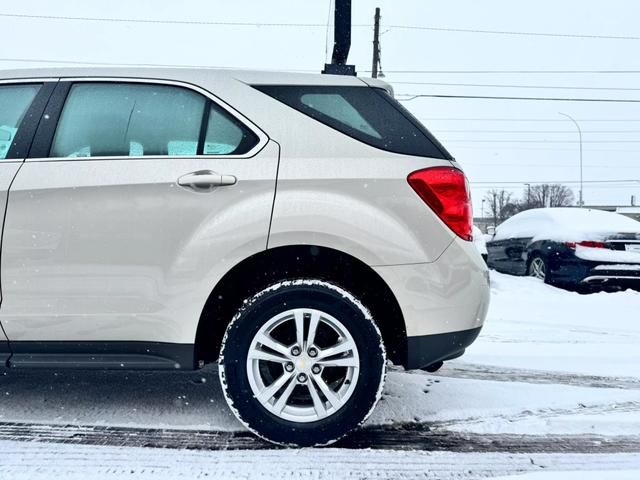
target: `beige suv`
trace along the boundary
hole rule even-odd
[[[364,422],[381,395],[387,360],[407,368],[437,369],[443,361],[460,356],[478,335],[486,314],[489,296],[487,269],[472,243],[472,214],[466,178],[457,164],[435,138],[394,99],[390,85],[374,80],[342,76],[175,69],[82,69],[5,71],[0,76],[0,128],[6,137],[0,156],[1,260],[0,355],[8,368],[197,369],[218,361],[221,383],[229,405],[242,423],[262,437],[281,444],[309,445],[330,443]]]

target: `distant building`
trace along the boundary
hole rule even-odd
[[[585,205],[584,208],[594,209],[606,211],[613,212],[629,217],[635,220],[640,221],[640,206],[622,206],[600,205]]]
[[[495,226],[493,217],[474,217],[474,225],[476,225],[483,233],[487,233],[487,228],[490,226]]]

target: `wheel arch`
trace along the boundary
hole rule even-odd
[[[389,360],[397,364],[407,365],[407,338],[404,318],[397,300],[390,288],[377,272],[360,260],[346,253],[326,247],[311,245],[290,245],[264,250],[245,259],[228,271],[212,290],[201,313],[197,328],[194,351],[196,364],[201,365],[216,361],[225,331],[234,314],[245,299],[272,284],[286,279],[301,278],[315,278],[334,283],[352,293],[368,307],[381,332]]]

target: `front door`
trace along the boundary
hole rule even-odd
[[[193,343],[200,314],[220,272],[227,270],[247,251],[258,251],[266,247],[279,153],[277,145],[240,115],[217,103],[203,91],[163,82],[82,80],[75,82],[59,82],[41,122],[30,155],[16,176],[9,194],[1,267],[4,295],[0,319],[12,344],[33,345],[56,342],[148,342]],[[6,191],[11,174],[0,177]]]

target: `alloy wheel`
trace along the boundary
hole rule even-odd
[[[529,275],[535,278],[539,279],[544,280],[546,276],[546,267],[544,261],[541,257],[534,257],[530,264],[529,271]]]
[[[304,423],[317,421],[332,415],[344,406],[355,390],[360,370],[360,363],[357,346],[352,336],[340,321],[325,312],[309,308],[296,308],[281,313],[270,319],[261,327],[252,340],[247,357],[247,376],[254,396],[265,409],[280,418],[290,421]]]

